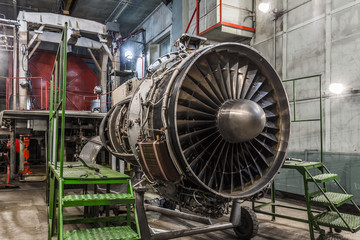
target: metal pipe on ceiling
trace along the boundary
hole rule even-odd
[[[37,10],[39,9],[35,8],[29,7],[24,6],[16,5],[17,8],[23,9],[34,10],[32,11]],[[4,3],[0,2],[0,5],[5,6],[12,7],[13,5],[14,4],[8,3]]]
[[[105,22],[112,22],[118,19],[122,13],[129,3],[127,1],[121,0],[120,0],[118,4],[113,11],[106,20]]]
[[[13,9],[14,19],[18,18],[17,17],[17,0],[13,0]]]
[[[6,19],[0,18],[0,22],[4,22],[2,23],[18,26],[19,24],[19,22],[18,21]]]

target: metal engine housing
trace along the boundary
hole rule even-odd
[[[108,113],[101,124],[100,137],[105,147],[116,156],[141,167],[149,180],[156,183],[162,189],[167,186],[175,186],[174,191],[168,188],[165,195],[173,195],[180,191],[202,192],[220,199],[249,198],[268,186],[278,172],[283,163],[289,138],[290,122],[288,99],[279,76],[270,64],[255,50],[248,46],[236,43],[222,43],[217,45],[207,46],[194,51],[181,51],[164,55],[148,68],[148,74],[132,95],[115,105]]]

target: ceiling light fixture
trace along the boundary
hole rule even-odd
[[[133,58],[133,54],[130,50],[126,50],[128,51],[125,51],[125,57],[127,60],[131,60]]]
[[[340,83],[332,83],[331,85],[330,83],[329,89],[331,93],[337,94],[341,94],[345,89],[344,85]]]
[[[258,7],[258,8],[261,12],[266,13],[270,10],[270,4],[268,3],[262,2],[264,3],[260,3]]]

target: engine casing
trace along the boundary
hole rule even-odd
[[[100,136],[105,147],[116,156],[141,167],[149,180],[157,184],[167,196],[174,196],[183,191],[202,192],[220,199],[249,198],[268,186],[278,172],[284,161],[289,137],[290,125],[289,106],[287,96],[279,76],[270,64],[254,49],[248,46],[236,43],[222,43],[201,48],[195,51],[182,51],[168,54],[162,57],[149,67],[147,76],[132,95],[115,105],[108,113],[101,125]]]

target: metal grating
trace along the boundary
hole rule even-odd
[[[64,162],[63,175],[64,179],[104,179],[97,174],[96,174],[95,170],[89,168],[85,166],[80,162]],[[111,169],[100,165],[91,163],[87,163],[88,166],[97,168],[101,174],[102,175],[107,179],[128,179],[131,178],[127,175]],[[58,167],[55,171],[56,175],[60,173],[60,168]]]
[[[81,230],[73,230],[64,232],[64,240],[95,240],[118,239],[122,240],[129,239],[140,239],[140,238],[137,233],[136,233],[128,226],[121,226],[117,227],[114,227],[96,228]]]
[[[342,230],[346,230],[354,232],[358,231],[360,228],[360,216],[353,215],[341,213],[340,214],[348,224],[350,226],[350,230],[339,216],[336,212],[328,212],[320,215],[316,220],[316,222],[320,225],[325,226],[342,229]]]
[[[313,179],[307,179],[310,181],[315,181],[319,183],[321,183],[333,180],[338,178],[338,175],[336,174],[330,173],[326,173],[328,174],[321,174],[314,176],[313,175]]]
[[[66,195],[63,199],[64,207],[75,206],[91,206],[102,205],[123,204],[134,204],[135,202],[135,198],[133,195],[125,193],[108,193],[106,194],[95,194],[73,195]]]
[[[318,196],[311,199],[311,202],[316,204],[320,204],[326,206],[331,206],[330,202],[326,199],[325,195],[326,195],[333,204],[337,207],[348,201],[352,199],[353,195],[349,194],[345,194],[332,192],[326,192],[324,196],[323,194],[322,194]]]
[[[84,201],[91,200],[108,200],[127,199],[135,199],[131,194],[121,193],[109,193],[107,194],[93,194],[75,195],[68,195],[64,197],[64,201],[76,201],[80,200]]]
[[[323,166],[324,165],[320,162],[311,162],[299,161],[295,161],[287,160],[286,162],[285,160],[283,167],[285,168],[296,169],[300,167],[303,167],[307,169],[318,168]]]

